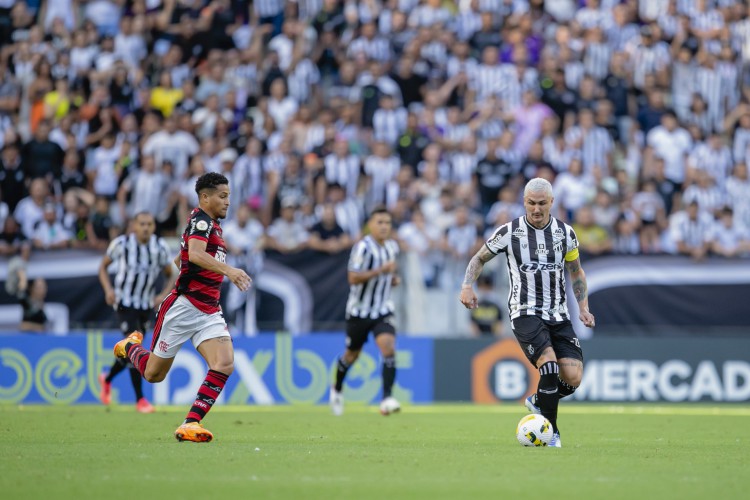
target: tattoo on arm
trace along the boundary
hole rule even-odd
[[[471,259],[467,267],[464,280],[462,285],[470,285],[474,283],[481,273],[485,263],[492,259],[495,255],[486,248],[484,245]]]
[[[572,284],[572,288],[574,292],[577,301],[580,302],[587,297],[587,287],[585,282],[582,278],[577,278]]]
[[[577,259],[566,263],[568,272],[572,275],[580,270],[580,261],[581,260]]]

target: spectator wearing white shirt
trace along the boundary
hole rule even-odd
[[[726,179],[731,173],[733,166],[732,155],[730,150],[724,143],[722,137],[718,134],[711,134],[705,143],[698,144],[689,156],[687,161],[688,171],[688,179],[692,180],[696,178],[695,175],[698,170],[706,171],[714,180],[719,188],[723,188]]]
[[[34,231],[35,225],[43,219],[43,211],[45,203],[48,199],[49,195],[49,189],[48,182],[42,178],[38,178],[31,181],[29,189],[29,196],[21,199],[16,206],[13,213],[13,217],[21,226],[22,232],[26,238],[31,239]]]
[[[283,199],[281,202],[281,210],[280,217],[275,220],[267,230],[267,235],[268,247],[282,253],[292,253],[300,251],[306,248],[309,235],[301,223],[296,220],[297,208],[297,201],[290,199]]]
[[[686,159],[693,146],[691,137],[686,130],[678,126],[677,118],[673,111],[668,110],[661,116],[661,125],[653,128],[646,137],[647,149],[645,154],[646,158],[644,163],[652,164],[654,155],[664,159],[665,165],[665,176],[679,191],[685,179],[686,165]]]
[[[287,124],[296,113],[299,107],[298,103],[291,97],[287,96],[287,90],[285,81],[281,78],[277,78],[272,83],[270,89],[271,96],[268,100],[268,112],[273,120],[277,130],[284,130]]]
[[[730,207],[724,207],[720,212],[719,217],[715,224],[710,240],[710,251],[714,254],[725,257],[730,258],[739,256],[745,252],[750,251],[750,239],[748,239],[748,233],[740,226],[734,223],[733,212]]]
[[[633,197],[631,203],[634,213],[638,218],[637,225],[641,252],[645,253],[657,253],[661,251],[660,239],[660,235],[666,224],[666,213],[664,201],[658,192],[656,182],[651,179],[647,179],[642,182],[640,190]]]
[[[153,155],[156,162],[157,168],[161,168],[161,164],[166,161],[171,162],[174,167],[174,176],[178,179],[182,179],[187,171],[189,158],[198,153],[200,147],[198,142],[193,135],[185,131],[177,129],[177,120],[173,115],[164,120],[163,128],[149,137],[143,145],[143,155]]]
[[[43,218],[36,223],[32,237],[32,244],[34,249],[41,250],[50,250],[66,248],[70,245],[71,235],[64,227],[58,219],[58,211],[57,206],[53,203],[46,203],[43,209]]]
[[[100,146],[94,149],[90,159],[86,166],[86,171],[96,195],[105,196],[112,200],[117,193],[119,177],[120,174],[118,165],[121,158],[121,149],[120,145],[116,143],[114,134],[109,132],[102,138]]]
[[[689,256],[696,260],[701,260],[706,256],[712,231],[714,226],[714,220],[712,216],[700,210],[697,200],[686,204],[686,209],[677,212],[670,216],[668,236],[678,254]]]
[[[157,170],[154,158],[148,154],[140,158],[140,168],[135,170],[123,181],[118,190],[117,199],[122,221],[135,217],[137,213],[147,212],[151,214],[161,214],[165,204],[164,194],[169,185],[170,181],[163,172]]]
[[[583,171],[582,163],[579,158],[572,158],[567,171],[560,173],[555,179],[553,186],[553,190],[559,217],[565,221],[572,222],[574,213],[583,206],[593,199],[595,192],[595,185],[591,176]]]
[[[196,129],[196,134],[199,139],[204,139],[214,137],[220,119],[231,124],[234,118],[233,114],[229,109],[220,106],[219,95],[212,94],[206,98],[204,106],[197,109],[192,116],[192,122]]]
[[[114,52],[132,70],[139,68],[142,60],[146,58],[148,53],[143,34],[143,22],[138,18],[126,16],[120,20],[120,30],[114,39]]]

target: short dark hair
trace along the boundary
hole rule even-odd
[[[214,172],[210,172],[204,174],[198,178],[195,185],[195,189],[196,193],[200,195],[201,192],[205,190],[212,190],[216,189],[219,185],[228,185],[229,183],[228,179],[223,175],[219,173]]]
[[[392,217],[391,213],[389,212],[385,206],[376,206],[371,212],[369,217],[370,219],[376,215],[381,214],[385,214],[391,217]]]

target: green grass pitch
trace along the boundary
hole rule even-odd
[[[204,424],[215,433],[215,441],[207,444],[177,443],[171,435],[187,411],[182,407],[162,407],[153,415],[138,415],[130,405],[109,409],[99,406],[0,406],[0,499],[169,499],[173,498],[250,499],[331,499],[402,498],[406,499],[521,498],[605,498],[609,499],[688,498],[745,498],[750,487],[750,438],[747,433],[749,406],[599,406],[562,404],[561,409],[562,449],[522,448],[515,439],[515,426],[525,409],[513,405],[492,406],[454,405],[406,406],[401,414],[383,418],[373,406],[349,405],[344,416],[336,419],[323,406],[219,406],[210,413]]]

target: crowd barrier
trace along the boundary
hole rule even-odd
[[[583,381],[571,400],[593,402],[750,402],[750,339],[696,339],[602,338],[582,342],[586,360]],[[413,338],[401,336],[398,340],[396,398],[406,403],[467,402],[494,404],[517,404],[535,389],[538,376],[514,340]],[[61,404],[96,403],[99,395],[98,375],[109,368],[113,360],[111,347],[122,337],[116,333],[92,333],[65,337],[23,334],[0,335],[0,403],[20,404],[33,403]],[[314,334],[294,337],[286,334],[269,334],[251,338],[235,338],[235,370],[219,400],[220,404],[321,404],[326,403],[336,361],[344,346],[344,334]],[[180,351],[166,380],[159,384],[145,384],[146,395],[156,404],[190,404],[206,370],[204,362],[189,344]],[[347,401],[374,403],[379,401],[381,384],[379,354],[373,342],[369,342],[348,375],[345,390]],[[113,383],[113,401],[127,404],[134,398],[128,375],[122,374]]]

